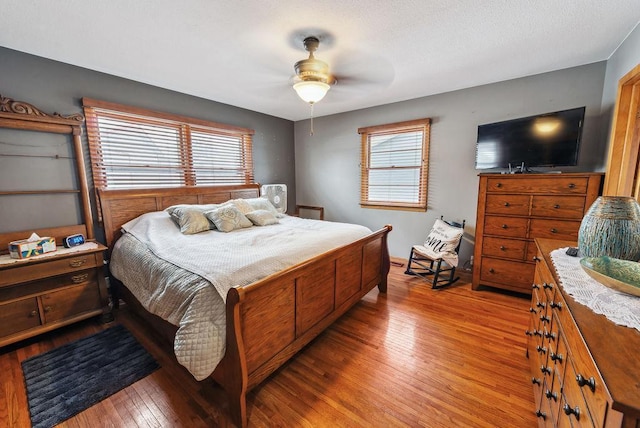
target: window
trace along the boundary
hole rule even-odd
[[[428,157],[430,126],[430,118],[418,120],[361,128],[357,131],[361,136],[362,145],[361,156],[361,206],[372,208],[387,208],[425,211],[427,206],[427,189]]]
[[[87,126],[89,147],[94,184],[99,189],[196,186],[203,185],[248,184],[253,182],[252,141],[253,130],[224,125],[206,121],[83,98],[83,103]]]

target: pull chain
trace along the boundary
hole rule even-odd
[[[313,121],[314,103],[310,103],[311,116],[310,121],[311,119],[310,126],[310,136],[314,136]]]

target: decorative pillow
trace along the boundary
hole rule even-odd
[[[177,205],[174,205],[167,208],[164,210],[171,216],[176,209],[190,209],[197,210],[203,213],[214,209],[220,206],[220,204],[181,204]]]
[[[278,220],[272,212],[267,210],[255,210],[250,212],[245,215],[253,224],[259,226],[263,226],[275,224],[279,222]]]
[[[170,212],[170,216],[179,227],[182,234],[194,234],[205,231],[210,230],[210,223],[207,217],[200,210],[182,207],[176,207]]]
[[[424,249],[429,257],[436,259],[443,258],[446,262],[455,261],[455,266],[457,266],[457,257],[456,248],[464,232],[464,229],[455,227],[449,225],[441,219],[437,219],[424,244]]]
[[[248,213],[255,210],[254,209],[245,199],[234,199],[225,203],[225,204],[230,203],[234,205],[241,213],[246,215]]]
[[[232,204],[224,204],[224,205],[210,211],[205,212],[205,216],[212,222],[214,223],[217,229],[223,232],[229,232],[236,229],[250,227],[254,224]]]
[[[249,203],[253,210],[266,210],[272,212],[276,218],[284,217],[284,214],[279,213],[270,201],[265,197],[255,198],[245,199],[245,201]]]

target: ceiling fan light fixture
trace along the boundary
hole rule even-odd
[[[310,104],[313,104],[323,99],[326,94],[330,88],[329,84],[319,81],[302,81],[293,85],[294,89],[300,98],[304,101]]]

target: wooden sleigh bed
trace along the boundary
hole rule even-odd
[[[387,236],[392,226],[387,226],[351,243],[317,256],[246,286],[230,289],[226,301],[226,353],[211,376],[223,387],[228,397],[231,420],[237,425],[244,427],[247,423],[246,393],[276,370],[348,310],[377,285],[380,292],[386,292],[388,274],[390,265],[387,244]],[[259,196],[259,184],[251,185],[139,190],[107,190],[98,192],[107,244],[111,249],[121,233],[120,227],[128,221],[148,212],[159,211],[176,204],[215,204],[238,198],[254,198]],[[172,342],[178,328],[146,311],[118,280],[112,278],[111,283],[118,296]]]

